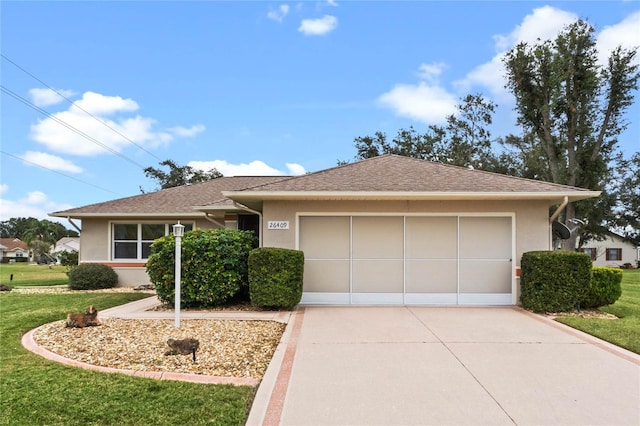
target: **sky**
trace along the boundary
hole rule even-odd
[[[595,27],[601,62],[617,44],[629,48],[640,45],[640,3],[635,1],[532,2],[524,1],[328,1],[269,2],[265,1],[130,2],[4,1],[0,4],[0,85],[0,222],[17,216],[66,221],[48,217],[48,213],[157,190],[157,183],[145,177],[143,169],[167,159],[204,170],[214,167],[225,175],[296,175],[328,168],[355,158],[354,138],[382,131],[391,136],[410,126],[424,132],[430,124],[442,124],[465,94],[481,94],[498,105],[491,130],[494,137],[517,133],[514,97],[506,91],[501,56],[518,43],[554,38],[563,27],[582,17]],[[631,123],[619,140],[624,156],[640,150],[640,107],[637,99],[625,118]]]

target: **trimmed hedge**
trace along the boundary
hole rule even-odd
[[[304,255],[302,251],[279,248],[259,248],[251,251],[248,262],[249,268],[249,282],[251,303],[255,306],[280,309],[291,309],[300,302],[302,294],[304,263]]]
[[[118,282],[118,277],[116,272],[110,267],[104,264],[90,263],[86,263],[73,267],[67,274],[69,278],[69,288],[73,290],[89,290],[111,288],[115,287]]]
[[[582,307],[587,308],[593,308],[613,304],[622,295],[621,283],[623,274],[620,269],[601,267],[593,267],[591,273],[591,280],[585,296],[583,300]]]
[[[216,229],[206,230],[199,229],[187,232],[182,239],[181,307],[199,307],[220,305],[237,295],[242,290],[248,291],[248,270],[247,261],[250,251],[256,246],[256,239],[253,232],[228,229]],[[175,304],[175,236],[169,235],[158,239],[152,244],[146,268],[151,281],[154,285],[159,299],[165,304]]]
[[[521,300],[522,306],[535,312],[564,312],[579,308],[589,287],[592,263],[589,254],[563,251],[534,251],[523,254],[521,262]]]

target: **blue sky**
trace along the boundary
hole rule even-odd
[[[383,131],[393,136],[398,129],[412,125],[419,131],[451,114],[460,98],[469,93],[481,93],[499,105],[492,130],[494,137],[516,131],[513,98],[505,91],[500,56],[518,42],[553,37],[562,27],[578,18],[586,18],[595,27],[602,58],[616,45],[640,46],[640,3],[631,1],[583,2],[431,2],[337,1],[311,2],[217,2],[211,1],[189,2],[1,2],[1,145],[0,220],[16,217],[45,217],[51,212],[141,193],[139,189],[154,190],[156,185],[145,177],[142,169],[167,159],[205,169],[215,167],[226,175],[300,174],[335,166],[338,160],[354,159],[353,138]],[[626,155],[639,150],[640,112],[637,101],[627,116],[632,123],[621,138],[621,148]],[[86,135],[80,137],[64,124]]]

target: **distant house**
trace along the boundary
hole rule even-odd
[[[2,263],[25,262],[29,261],[29,249],[26,243],[17,238],[0,238],[0,250],[2,250]]]
[[[581,248],[581,251],[590,255],[593,261],[593,266],[610,267],[617,268],[626,264],[630,264],[634,267],[638,267],[639,254],[640,248],[635,246],[623,237],[613,232],[608,232],[606,238],[601,241],[589,241],[585,247]]]
[[[597,197],[599,192],[447,165],[394,155],[386,155],[295,177],[223,177],[206,182],[163,190],[52,213],[54,217],[80,219],[82,223],[79,263],[102,263],[110,266],[118,273],[120,286],[134,286],[150,282],[145,267],[154,240],[170,233],[173,225],[179,221],[189,229],[225,228],[255,231],[262,246],[296,249],[304,252],[305,260],[302,302],[308,304],[373,304],[516,305],[519,299],[520,260],[524,252],[551,249],[552,221],[568,202]],[[559,206],[550,218],[549,207]]]
[[[52,256],[58,259],[58,254],[64,252],[72,252],[79,253],[80,249],[80,237],[64,237],[57,241],[55,245],[51,251]]]

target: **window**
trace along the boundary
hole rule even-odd
[[[595,248],[583,248],[582,247],[581,252],[588,254],[591,258],[592,260],[596,260],[597,258],[597,249]]]
[[[621,261],[622,259],[622,249],[620,248],[607,248],[606,251],[606,260],[609,261]]]
[[[155,239],[162,237],[171,233],[173,224],[159,223],[114,223],[112,232],[113,238],[112,255],[113,259],[120,259],[143,260],[148,258],[151,252],[151,245]],[[193,229],[193,224],[184,224],[186,232]]]

